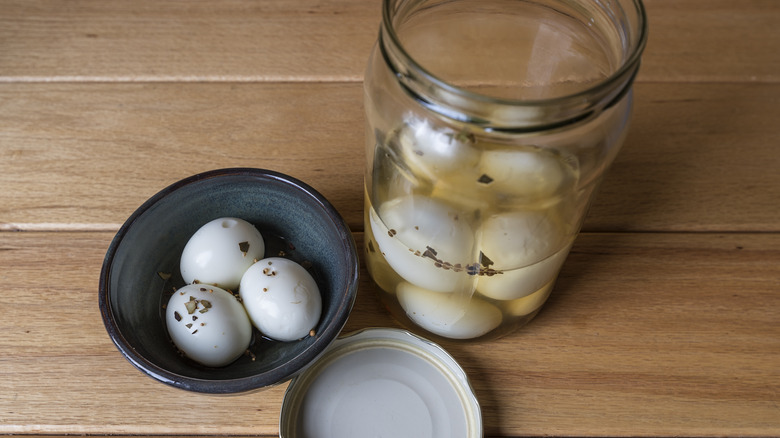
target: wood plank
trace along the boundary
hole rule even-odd
[[[65,3],[47,0],[4,2],[0,17],[0,60],[4,81],[48,80],[150,81],[241,81],[360,80],[371,48],[378,32],[380,11],[379,0],[350,0],[304,1],[275,0],[258,2],[234,0],[216,2],[200,1],[147,0],[128,2],[73,1]]]
[[[362,220],[362,194],[364,135],[360,84],[172,84],[6,84],[1,86],[0,119],[0,195],[7,203],[0,205],[0,223],[35,224],[67,224],[72,227],[95,224],[100,228],[116,229],[137,206],[162,188],[187,176],[207,170],[228,167],[255,167],[273,169],[304,180],[323,193],[356,228]]]
[[[776,147],[780,142],[780,133],[775,122],[780,89],[777,85],[736,84],[640,84],[635,87],[635,110],[626,142],[604,181],[593,205],[585,227],[589,231],[780,231],[780,157]]]
[[[239,166],[269,168],[300,178],[320,190],[336,207],[354,230],[362,230],[364,136],[361,85],[356,83],[305,84],[256,83],[170,83],[110,84],[0,84],[0,229],[92,229],[115,230],[143,201],[169,184],[193,174],[215,168]],[[780,231],[780,156],[776,150],[780,135],[776,127],[776,103],[780,95],[780,84],[637,84],[636,109],[627,143],[606,178],[584,228],[590,231]]]
[[[467,370],[482,406],[487,436],[563,435],[568,436],[777,436],[780,432],[777,395],[780,391],[780,298],[777,280],[780,276],[780,234],[591,233],[580,236],[566,264],[549,304],[529,326],[501,340],[480,344],[442,343]],[[230,397],[199,396],[166,387],[142,375],[120,356],[106,335],[96,307],[97,280],[104,253],[113,234],[108,232],[1,232],[0,237],[0,306],[5,314],[0,320],[0,433],[77,434],[276,435],[279,409],[285,385],[259,393]],[[396,326],[376,300],[374,287],[363,270],[358,299],[346,331],[371,326]]]
[[[120,2],[33,0],[4,1],[0,16],[0,80],[7,81],[310,81],[360,81],[379,26],[380,0],[338,0],[313,2],[276,0],[258,3],[236,0],[215,2],[203,1],[184,2],[147,0]],[[780,78],[780,37],[774,26],[780,19],[780,8],[774,0],[741,0],[736,8],[732,0],[645,0],[650,26],[650,38],[639,80],[644,81],[744,81],[777,82]]]
[[[734,2],[730,0],[644,0],[650,27],[648,45],[643,57],[643,64],[638,80],[644,81],[723,82],[747,81],[752,82],[778,82],[780,78],[780,34],[775,27],[780,19],[780,4],[773,0],[753,0]]]

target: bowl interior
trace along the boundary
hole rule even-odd
[[[345,323],[356,294],[357,256],[351,234],[341,218],[327,201],[305,184],[273,172],[249,169],[234,169],[214,172],[190,178],[165,189],[139,208],[118,233],[107,254],[101,281],[101,304],[107,328],[114,341],[127,358],[143,371],[166,383],[206,392],[232,392],[257,388],[281,382],[294,375],[318,356],[337,335]],[[181,357],[167,334],[163,306],[175,289],[184,284],[179,271],[180,255],[188,239],[199,227],[213,219],[229,216],[241,218],[255,225],[264,237],[267,257],[280,255],[302,264],[313,275],[320,289],[323,306],[315,336],[292,342],[279,342],[263,338],[256,330],[250,349],[251,353],[224,367],[210,368]],[[211,381],[218,381],[221,387],[209,386]]]

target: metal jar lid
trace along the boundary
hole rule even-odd
[[[483,436],[480,407],[465,373],[451,355],[438,345],[404,330],[378,328],[364,330],[337,339],[319,359],[291,382],[284,397],[280,418],[280,438],[315,438],[386,437],[478,438]]]

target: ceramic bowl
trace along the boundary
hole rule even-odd
[[[311,363],[336,339],[347,320],[356,296],[358,273],[358,259],[353,238],[347,225],[330,203],[310,186],[286,175],[262,169],[235,168],[210,171],[184,179],[162,190],[139,207],[126,221],[111,242],[104,260],[99,285],[99,306],[108,334],[124,357],[145,374],[165,384],[195,392],[221,394],[238,393],[266,388],[289,380]],[[225,367],[212,368],[200,365],[180,355],[168,335],[163,307],[175,288],[185,285],[179,272],[180,256],[187,241],[196,230],[213,219],[230,216],[241,218],[255,225],[264,237],[267,257],[281,255],[302,264],[312,275],[318,284],[322,297],[322,314],[314,335],[292,342],[273,341],[262,336],[255,329],[249,352]]]

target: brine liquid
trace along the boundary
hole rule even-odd
[[[410,118],[404,125],[376,145],[370,177],[366,182],[365,229],[365,258],[370,274],[382,291],[381,298],[392,314],[404,324],[425,329],[428,335],[459,339],[478,339],[501,336],[524,324],[534,316],[548,297],[579,227],[578,169],[576,160],[553,151],[531,145],[512,145],[482,140],[470,134],[432,127],[419,119]]]

